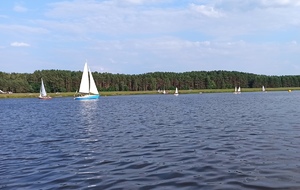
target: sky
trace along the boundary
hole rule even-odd
[[[300,75],[300,0],[63,0],[46,0],[40,1],[30,0],[11,1],[1,1],[0,6],[0,72],[32,73],[37,70],[46,70],[50,69],[78,71],[82,71],[86,60],[92,71],[125,74],[140,74],[152,72],[179,72],[225,70],[267,75]]]

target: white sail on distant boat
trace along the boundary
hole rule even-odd
[[[179,95],[178,90],[178,88],[176,87],[174,95],[177,96]]]
[[[266,87],[262,86],[262,92],[266,92],[265,88]]]
[[[239,87],[237,88],[236,86],[235,89],[234,94],[240,94],[241,92],[241,88]]]
[[[41,99],[51,99],[51,97],[47,95],[43,81],[42,77],[41,80],[40,94],[38,98]]]
[[[94,80],[91,72],[89,68],[88,69],[87,61],[84,66],[84,68],[80,85],[79,92],[79,96],[78,96],[73,99],[78,100],[87,100],[98,99],[99,97],[100,96],[98,91]]]

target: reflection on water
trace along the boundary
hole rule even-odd
[[[97,123],[97,119],[98,113],[97,113],[99,109],[98,108],[99,105],[97,100],[93,100],[91,101],[81,101],[77,102],[80,104],[78,105],[79,113],[77,114],[81,114],[76,116],[77,117],[80,119],[80,123],[84,126],[87,127],[95,125]]]
[[[153,95],[102,97],[97,101],[75,101],[71,98],[58,98],[47,101],[40,101],[36,99],[16,99],[0,100],[1,109],[6,111],[1,116],[0,137],[2,141],[0,157],[0,189],[187,189],[300,189],[299,146],[300,141],[299,108],[300,93],[269,92],[265,93],[220,94],[182,95],[177,97],[172,95]]]

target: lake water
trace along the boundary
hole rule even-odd
[[[25,99],[0,99],[1,112],[0,119],[0,189],[161,189],[229,189],[300,189],[300,92],[292,92],[244,93],[237,95],[230,93],[181,95],[177,97],[173,95],[146,95],[102,97],[97,101],[75,101],[71,98],[55,98],[51,100]]]

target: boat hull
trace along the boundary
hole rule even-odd
[[[94,100],[99,99],[100,95],[82,95],[84,96],[80,96],[73,98],[76,100]]]
[[[52,97],[48,96],[45,97],[41,96],[37,98],[40,98],[38,99],[47,100],[52,99]]]

